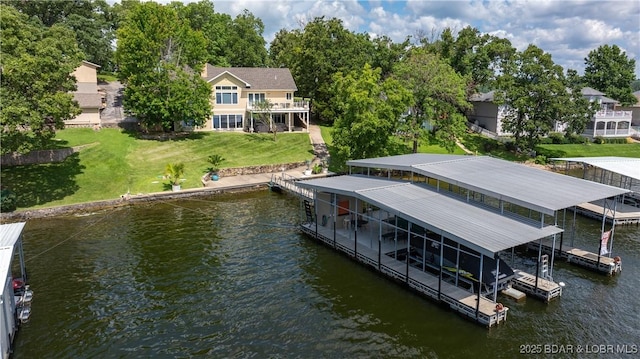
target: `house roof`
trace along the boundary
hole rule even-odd
[[[290,71],[288,68],[261,68],[239,67],[215,67],[206,63],[206,72],[205,81],[210,82],[226,73],[236,78],[244,83],[246,87],[255,90],[284,90],[297,91],[297,87]]]
[[[82,64],[95,68],[100,68],[101,66],[91,62],[84,60],[83,59]]]
[[[74,93],[74,98],[78,103],[80,108],[101,108],[102,104],[102,95],[98,93]]]
[[[581,93],[586,96],[604,96],[605,94],[597,90],[590,87],[585,87],[581,89]]]
[[[20,222],[18,223],[4,224],[0,225],[0,282],[1,288],[6,288],[7,281],[10,274],[11,266],[14,255],[14,249],[16,244],[20,238],[26,222]]]
[[[495,91],[489,91],[491,92],[483,93],[478,93],[471,96],[469,100],[472,102],[493,102],[494,100]]]
[[[494,257],[497,252],[562,232],[562,229],[555,226],[538,227],[510,217],[504,216],[475,204],[467,202],[416,184],[364,176],[348,175],[301,181],[297,182],[299,186],[330,193],[336,193],[355,197],[384,209],[391,213],[437,233],[441,234],[490,257]]]
[[[580,204],[629,192],[628,190],[589,181],[487,156],[416,154],[348,161],[346,165],[369,168],[387,168],[410,171],[455,185],[549,215],[553,215],[555,211],[575,206]]]

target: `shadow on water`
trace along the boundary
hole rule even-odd
[[[73,153],[66,158],[64,162],[24,166],[6,167],[2,169],[2,186],[10,189],[17,194],[17,207],[30,207],[44,204],[64,198],[75,193],[79,189],[75,177],[84,171],[84,166],[80,164],[79,153]]]

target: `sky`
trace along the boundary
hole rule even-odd
[[[246,8],[262,20],[265,26],[264,37],[268,45],[281,28],[291,30],[301,28],[315,17],[340,18],[345,28],[358,33],[366,32],[373,36],[387,35],[395,42],[401,42],[407,37],[422,33],[428,37],[437,36],[444,28],[449,27],[455,31],[470,25],[483,33],[487,33],[510,40],[513,46],[522,52],[530,43],[551,54],[554,61],[565,69],[575,69],[582,75],[584,68],[584,60],[590,52],[602,45],[618,45],[636,64],[636,78],[640,78],[640,1],[634,0],[595,1],[591,0],[576,1],[572,0],[462,0],[440,1],[414,0],[403,1],[311,0],[213,0],[215,11],[235,16]],[[194,0],[182,0],[186,3]]]

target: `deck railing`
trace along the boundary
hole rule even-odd
[[[269,111],[294,110],[309,110],[309,101],[293,101],[295,102],[275,103],[272,102]],[[247,103],[247,111],[258,112],[265,112],[267,111],[259,106],[255,103]]]

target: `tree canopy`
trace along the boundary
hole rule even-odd
[[[55,136],[55,130],[64,128],[64,121],[75,117],[80,111],[70,92],[76,89],[75,79],[70,75],[80,64],[84,56],[78,47],[73,32],[66,27],[61,25],[46,27],[29,19],[12,7],[0,4],[0,27],[2,35],[2,45],[0,49],[0,100],[0,135],[2,154],[16,151],[24,153],[42,147],[47,141]]]
[[[608,96],[618,101],[623,105],[628,105],[635,104],[637,99],[633,94],[632,83],[635,79],[635,60],[630,58],[616,45],[603,45],[591,51],[585,59],[585,64],[584,81],[589,86],[603,92]]]
[[[514,58],[505,66],[503,74],[498,79],[499,88],[496,92],[496,101],[499,105],[503,105],[504,115],[502,123],[503,130],[513,133],[515,146],[523,151],[535,149],[541,138],[555,129],[556,122],[566,123],[569,130],[583,128],[591,110],[587,102],[580,100],[581,95],[577,86],[567,89],[568,82],[564,77],[562,67],[554,63],[550,54],[546,53],[534,45],[530,45],[527,49],[516,54]]]
[[[334,77],[335,104],[338,114],[333,127],[333,145],[337,151],[335,159],[339,165],[344,165],[346,160],[376,157],[388,155],[391,147],[391,134],[395,132],[400,115],[407,109],[411,102],[411,93],[404,88],[397,80],[390,78],[382,80],[380,68],[374,69],[367,64],[359,71],[353,71],[345,75],[338,73]]]
[[[419,139],[428,139],[432,137],[434,141],[452,152],[456,145],[456,139],[461,137],[466,130],[466,119],[463,113],[472,107],[467,100],[465,78],[459,74],[439,57],[421,48],[414,48],[402,61],[398,62],[394,68],[393,75],[412,93],[414,101],[409,114],[404,120],[402,133],[406,134],[413,142],[413,152],[417,152]],[[427,136],[431,133],[436,136]]]
[[[132,8],[118,30],[118,48],[116,54],[119,66],[119,77],[126,85],[123,102],[127,112],[134,116],[147,128],[160,128],[165,131],[175,130],[175,124],[182,123],[192,126],[202,126],[211,112],[210,98],[211,86],[203,80],[200,74],[207,56],[206,51],[207,42],[202,33],[191,29],[188,22],[181,19],[173,8],[155,3],[141,3]]]

